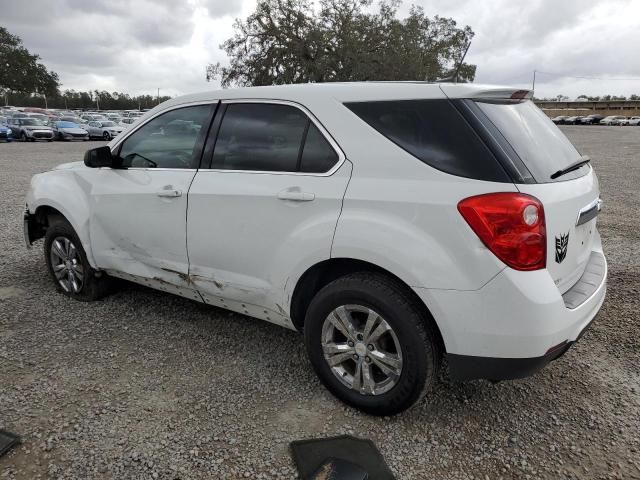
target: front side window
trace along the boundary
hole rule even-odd
[[[123,142],[118,155],[122,167],[147,168],[197,168],[199,157],[199,148],[196,148],[201,131],[206,129],[211,109],[209,104],[176,109],[156,117],[138,129]]]
[[[212,168],[217,169],[250,171],[323,173],[331,169],[338,160],[338,155],[307,115],[299,109],[288,105],[264,103],[238,103],[227,105],[218,134],[213,157]]]

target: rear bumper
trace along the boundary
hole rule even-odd
[[[520,272],[506,268],[482,288],[474,291],[414,289],[429,308],[441,331],[448,357],[452,377],[461,379],[484,378],[495,380],[525,377],[544,367],[548,363],[563,354],[582,334],[600,310],[606,294],[607,267],[598,237],[592,256],[595,264],[585,270],[586,280],[594,284],[590,290],[585,289],[585,282],[578,281],[574,288],[581,291],[582,295],[572,295],[571,290],[562,295],[547,271]],[[597,261],[601,262],[597,279],[593,275]]]
[[[524,378],[532,375],[544,368],[547,364],[563,356],[591,325],[593,319],[579,334],[576,340],[564,342],[551,349],[547,354],[538,357],[522,358],[503,358],[481,357],[453,354],[446,354],[451,378],[458,380],[486,379],[494,381]]]

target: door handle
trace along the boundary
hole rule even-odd
[[[278,199],[283,200],[296,201],[300,202],[305,201],[313,201],[315,198],[315,194],[309,192],[305,192],[301,191],[297,186],[292,188],[281,191],[277,194]]]
[[[162,190],[158,192],[157,191],[157,196],[159,197],[174,198],[179,197],[183,194],[180,190]]]

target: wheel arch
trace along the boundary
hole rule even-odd
[[[81,182],[67,170],[56,170],[34,176],[31,183],[31,187],[27,195],[27,215],[29,219],[29,236],[35,240],[43,237],[52,215],[60,215],[70,224],[78,236],[86,253],[88,261],[92,267],[96,268],[91,249],[89,233],[90,207],[90,200]],[[31,228],[35,224],[35,236],[31,232]]]
[[[331,258],[317,263],[306,270],[299,278],[293,290],[290,305],[290,319],[297,330],[302,331],[304,324],[304,320],[308,306],[317,292],[332,281],[349,274],[360,272],[369,272],[378,273],[392,279],[400,285],[423,314],[425,319],[432,324],[433,330],[436,334],[441,352],[446,353],[445,345],[441,331],[434,317],[426,304],[404,280],[388,270],[368,261],[351,258]]]

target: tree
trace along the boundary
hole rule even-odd
[[[54,72],[48,71],[44,65],[39,63],[40,57],[31,53],[23,46],[20,37],[11,34],[4,28],[0,26],[0,93],[8,92],[29,93],[36,92],[47,95],[53,95],[58,92],[59,82],[58,75]]]
[[[463,58],[474,35],[470,27],[458,28],[454,19],[438,17],[428,18],[421,7],[412,7],[407,18],[397,18],[398,1],[383,3],[372,14],[372,0],[320,0],[318,9],[308,0],[259,0],[255,12],[244,21],[238,20],[234,23],[235,34],[221,45],[231,60],[229,66],[210,64],[207,68],[207,79],[219,77],[223,86],[236,85],[240,86],[339,81],[394,80],[434,80],[453,75],[455,67]],[[461,63],[457,77],[462,81],[474,81],[476,65]]]

